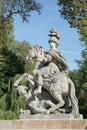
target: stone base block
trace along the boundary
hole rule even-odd
[[[75,119],[73,115],[71,114],[21,114],[20,117],[20,119]],[[81,113],[79,119],[83,119],[83,115],[82,117]]]
[[[19,129],[25,130],[23,129],[30,130],[54,130],[69,129],[69,130],[74,129],[78,130],[81,129],[87,129],[87,120],[65,120],[61,119],[63,120],[53,119],[48,119],[50,120],[46,119],[37,119],[39,120],[33,119],[27,119],[25,120],[0,120],[0,130],[5,130],[3,129],[7,130],[5,129],[10,130],[18,130],[16,129],[21,130]]]

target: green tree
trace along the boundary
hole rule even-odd
[[[21,75],[22,74],[27,71],[28,72],[30,72],[32,67],[27,63],[26,65],[26,56],[30,48],[30,46],[28,42],[26,41],[19,42],[15,40],[14,41],[12,45],[9,49],[5,49],[3,53],[3,54],[5,58],[5,60],[3,66],[1,67],[0,76],[0,105],[1,103],[0,108],[2,111],[1,119],[2,118],[7,119],[11,119],[18,118],[19,116],[20,108],[24,108],[25,109],[27,107],[25,101],[24,103],[23,97],[19,95],[15,88],[13,88],[13,83],[14,83],[16,79],[18,79]],[[12,118],[11,114],[12,112],[14,116]],[[5,112],[6,110],[8,114],[6,116],[6,112]],[[23,82],[25,82],[24,80]]]
[[[11,19],[8,19],[4,21],[6,22],[2,22],[3,17],[1,15],[0,20],[0,90],[2,87],[5,88],[7,80],[8,80],[8,76],[7,78],[5,73],[7,68],[6,69],[7,64],[6,66],[8,59],[9,58],[7,58],[9,54],[8,55],[9,49],[9,45],[10,47],[14,39],[13,30],[13,24]],[[3,94],[1,90],[1,94],[0,95],[2,95]]]
[[[60,12],[62,17],[69,22],[70,26],[70,27],[74,27],[77,28],[78,31],[82,38],[83,39],[87,39],[87,1],[85,0],[77,0],[79,1],[75,0],[58,0],[58,4],[60,8]]]
[[[37,11],[40,15],[40,9],[42,8],[41,4],[40,4],[35,0],[0,0],[0,11],[3,16],[4,16],[4,20],[10,18],[14,17],[13,16],[18,14],[19,15],[22,17],[23,21],[29,21],[29,17],[31,16],[31,12],[33,11]]]
[[[3,55],[3,52],[8,49],[8,46],[9,48],[12,44],[14,39],[13,28],[13,23],[11,19],[8,19],[3,22],[2,23],[2,19],[4,19],[1,15],[0,17],[0,64],[1,64],[5,61],[4,57],[5,58]]]
[[[30,63],[26,62],[26,57],[29,52],[29,50],[31,47],[31,45],[26,41],[25,40],[20,42],[15,40],[12,50],[13,50],[14,53],[15,51],[16,56],[25,63],[24,69],[25,67],[25,72],[32,74],[32,70],[34,66],[34,63]]]

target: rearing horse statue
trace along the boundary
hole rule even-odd
[[[22,78],[19,79],[22,80],[24,76],[26,78],[27,78],[32,85],[36,85],[37,83],[37,79],[38,81],[37,75],[38,71],[41,72],[42,76],[43,83],[42,87],[46,89],[58,103],[59,104],[57,104],[49,109],[49,110],[47,111],[52,112],[58,109],[63,106],[64,106],[65,102],[63,98],[64,97],[68,96],[71,102],[72,110],[72,114],[73,114],[75,118],[79,118],[80,117],[78,105],[78,100],[75,94],[75,87],[73,83],[69,77],[65,75],[62,71],[61,73],[58,68],[56,68],[57,72],[54,75],[50,76],[44,76],[47,70],[49,74],[49,67],[51,68],[56,66],[54,65],[56,64],[52,63],[47,66],[44,65],[43,59],[45,55],[45,53],[42,47],[41,47],[37,45],[34,46],[33,46],[29,52],[29,53],[26,58],[28,60],[26,61],[36,58],[36,60],[35,67],[33,71],[33,75],[32,76],[26,73],[27,74],[24,74]]]

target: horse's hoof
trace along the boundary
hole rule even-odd
[[[47,109],[46,114],[50,114],[50,110],[48,110]]]
[[[41,94],[41,91],[37,91],[37,94]]]
[[[18,87],[18,85],[19,84],[15,83],[14,82],[13,87]]]
[[[50,111],[52,114],[54,111],[54,109],[51,108]]]
[[[36,95],[40,95],[41,93],[41,91],[36,91],[38,90],[34,91],[35,96]]]

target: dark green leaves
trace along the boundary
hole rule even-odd
[[[0,5],[1,13],[4,17],[5,19],[10,18],[11,18],[15,15],[19,14],[21,17],[23,21],[29,21],[29,17],[31,16],[31,12],[33,11],[37,11],[40,15],[40,10],[42,7],[41,3],[40,5],[36,0],[1,0]]]

